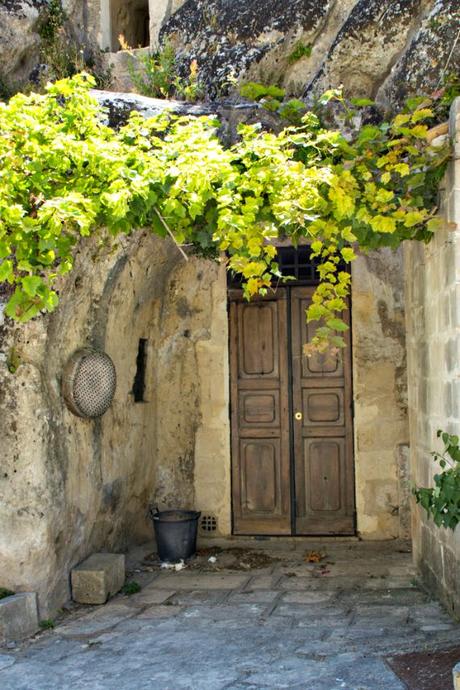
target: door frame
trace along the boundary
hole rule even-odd
[[[287,332],[287,378],[288,434],[290,490],[290,533],[283,533],[261,532],[256,534],[249,532],[238,531],[236,536],[299,537],[308,537],[346,539],[357,534],[356,470],[355,465],[353,372],[352,341],[352,309],[351,294],[348,300],[348,320],[349,330],[346,335],[346,346],[349,350],[349,357],[348,374],[345,378],[345,396],[349,398],[350,406],[350,435],[351,471],[353,500],[352,531],[340,534],[327,532],[322,534],[318,533],[298,533],[296,527],[296,466],[295,462],[294,409],[292,309],[291,293],[293,288],[304,287],[315,288],[318,282],[294,280],[286,284],[280,284],[280,288],[285,292]],[[231,358],[236,356],[237,350],[234,343],[230,343],[230,338],[236,337],[229,328],[229,343],[230,411],[230,421],[231,441],[230,445],[231,477],[230,487],[231,523],[232,535],[235,535],[235,525],[234,503],[235,464],[234,449],[235,436],[239,436],[234,420],[232,405],[235,398],[237,383],[233,374],[235,370]],[[230,322],[230,311],[232,302],[245,302],[242,289],[235,287],[229,287],[227,291],[227,305]],[[273,295],[253,297],[251,301],[267,301],[273,299]]]

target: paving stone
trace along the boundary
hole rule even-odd
[[[277,585],[277,588],[288,591],[292,591],[345,590],[351,590],[358,587],[360,583],[360,578],[352,578],[336,577],[332,578],[327,576],[317,577],[291,577],[283,576]]]
[[[55,630],[60,635],[76,637],[88,636],[112,628],[124,620],[136,614],[136,608],[122,604],[114,604],[99,608],[91,613],[87,614],[69,622]]]
[[[255,590],[261,589],[265,589],[270,590],[276,587],[277,583],[280,579],[280,574],[274,575],[258,575],[251,578],[246,587],[246,589]]]
[[[457,626],[452,622],[450,623],[444,623],[432,624],[424,625],[420,626],[420,630],[424,632],[435,632],[448,630],[452,630]]]
[[[335,592],[317,591],[294,591],[290,592],[287,592],[282,595],[282,603],[305,604],[314,604],[328,602],[335,598],[336,596]]]
[[[185,619],[199,618],[202,622],[206,619],[211,620],[220,620],[229,621],[234,620],[253,619],[262,616],[266,611],[266,605],[260,604],[236,604],[232,606],[219,606],[213,607],[209,606],[191,607],[185,609],[183,615]]]
[[[310,660],[306,660],[302,658],[294,657],[294,659],[289,659],[265,667],[254,673],[249,674],[246,681],[262,687],[281,689],[303,688],[314,687],[312,684],[317,681],[324,671],[324,664]]]
[[[13,665],[14,664],[16,660],[14,656],[5,654],[0,654],[0,671],[3,669]]]
[[[430,602],[423,605],[416,605],[411,607],[409,614],[409,620],[419,625],[428,625],[434,622],[451,622],[451,619],[438,602]]]
[[[183,572],[177,573],[160,574],[156,581],[158,586],[166,589],[185,590],[213,589],[230,590],[241,587],[248,582],[249,578],[247,575],[231,574],[199,574]]]
[[[153,605],[149,607],[137,615],[137,619],[154,618],[167,618],[171,617],[176,616],[182,611],[182,607],[178,606]]]
[[[427,602],[427,598],[426,594],[418,590],[412,589],[396,589],[388,590],[373,591],[345,592],[340,594],[340,602],[350,605],[373,605],[378,606],[387,605],[389,606],[400,605],[414,606],[419,604],[423,604]]]
[[[413,577],[406,576],[386,576],[379,578],[370,578],[363,581],[361,586],[365,589],[377,590],[384,589],[403,589],[416,588],[416,584]]]
[[[37,598],[36,593],[29,592],[27,593],[20,593],[4,598],[0,600],[0,644],[3,644],[14,641],[23,640],[37,632],[39,628],[38,622]]]
[[[355,620],[372,618],[380,622],[380,624],[384,626],[387,621],[393,621],[393,623],[397,620],[407,621],[409,616],[409,608],[406,606],[392,606],[370,605],[357,605],[355,608]]]
[[[14,654],[0,654],[0,690],[153,690],[305,690],[403,690],[403,686],[382,659],[385,655],[403,651],[443,648],[458,644],[460,626],[451,621],[441,607],[433,602],[424,603],[424,594],[406,584],[410,578],[399,575],[377,578],[356,573],[352,566],[365,560],[366,568],[401,566],[405,561],[391,551],[396,545],[351,544],[327,549],[332,558],[349,575],[314,577],[280,575],[276,570],[270,575],[254,575],[229,571],[202,574],[191,568],[178,573],[162,573],[139,593],[130,597],[119,597],[91,612],[71,614],[63,625],[16,649]],[[283,569],[302,568],[300,546],[297,551],[283,553]],[[310,542],[302,551],[313,548]]]
[[[152,583],[143,589],[138,594],[132,595],[127,599],[127,603],[141,606],[147,604],[161,604],[172,597],[175,593],[175,590],[168,590],[160,589]],[[122,601],[126,601],[124,597]]]
[[[207,591],[203,590],[191,591],[184,590],[176,593],[168,600],[168,604],[179,605],[196,605],[200,604],[211,605],[216,605],[222,603],[229,595],[229,590],[211,590]]]
[[[318,571],[318,567],[312,564],[304,563],[301,563],[293,565],[285,564],[275,566],[274,574],[285,575],[300,577],[311,577],[313,573]]]
[[[281,616],[286,616],[294,618],[317,619],[336,617],[338,619],[344,619],[344,613],[343,609],[331,607],[327,608],[318,604],[314,605],[310,605],[287,603],[279,603],[273,611],[272,615]]]
[[[125,580],[125,558],[124,554],[97,553],[92,555],[73,569],[71,574],[72,597],[77,603],[90,604],[103,604],[120,590]]]
[[[238,603],[269,603],[274,601],[280,594],[280,592],[272,590],[248,590],[241,592],[233,592],[230,596],[227,601],[229,604]]]

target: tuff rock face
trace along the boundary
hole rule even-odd
[[[326,89],[343,85],[346,93],[355,96],[369,96],[386,105],[398,106],[409,94],[422,91],[430,92],[438,88],[444,74],[460,72],[460,8],[457,0],[284,0],[247,0],[243,3],[237,0],[150,0],[151,46],[157,45],[158,29],[161,42],[169,38],[176,48],[180,72],[187,74],[192,60],[197,59],[206,99],[222,98],[237,93],[236,82],[252,80],[285,86],[289,93],[311,100]],[[46,5],[46,0],[0,0],[0,80],[19,83],[26,81],[40,60],[40,38],[37,32],[40,13]],[[63,0],[71,33],[83,44],[96,47],[96,33],[100,36],[109,17],[101,13],[101,0]],[[123,53],[107,54],[107,61],[114,63],[114,90],[129,90],[125,78],[121,78]]]
[[[36,31],[39,18],[39,12],[44,3],[39,0],[1,0],[0,5],[0,55],[1,75],[2,79],[7,80],[12,77],[19,80],[30,71],[38,59],[39,45],[39,37]]]
[[[0,81],[13,88],[29,80],[31,75],[40,62],[40,37],[39,33],[40,19],[47,5],[47,0],[0,0]],[[62,0],[62,5],[67,17],[67,26],[77,42],[83,45],[90,36],[91,32],[87,24],[85,7],[86,3],[79,0]]]
[[[325,90],[343,84],[345,91],[355,96],[370,96],[385,104],[399,104],[408,94],[423,90],[429,92],[438,88],[442,73],[457,72],[460,68],[460,10],[457,0],[399,0],[395,3],[378,0],[340,0],[325,2],[298,0],[289,3],[275,0],[261,4],[253,0],[246,2],[243,7],[235,0],[188,0],[164,23],[161,33],[162,40],[169,38],[175,45],[186,70],[191,59],[197,59],[201,76],[211,97],[232,92],[232,79],[278,83],[286,87],[289,92],[311,99]],[[300,45],[305,48],[304,54],[294,58],[293,50]]]
[[[188,0],[171,18],[164,26],[161,37],[169,36],[186,58],[196,58],[200,66],[208,92],[212,97],[227,93],[233,79],[263,62],[276,78],[297,42],[307,45],[314,41],[324,23],[332,3],[326,0],[294,0],[290,2],[283,0],[268,0],[262,4],[257,0],[249,0],[243,4],[225,0]]]

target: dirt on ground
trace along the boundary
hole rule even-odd
[[[453,690],[452,668],[460,661],[460,647],[456,646],[442,651],[422,652],[405,654],[387,658],[386,661],[390,667],[405,684],[409,690]]]
[[[220,570],[233,571],[247,571],[260,569],[269,567],[275,563],[281,560],[277,557],[262,551],[238,547],[228,548],[223,548],[216,546],[197,550],[196,556],[186,562],[185,567],[190,570],[194,570],[202,572],[215,572]],[[144,558],[143,565],[153,569],[161,569],[165,567],[160,560],[157,553],[153,553]]]

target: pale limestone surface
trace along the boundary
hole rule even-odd
[[[444,224],[428,246],[407,244],[405,250],[408,350],[408,370],[411,448],[411,465],[413,481],[419,486],[432,486],[432,476],[440,469],[431,456],[431,450],[442,450],[442,442],[436,438],[436,430],[441,429],[454,434],[460,434],[460,156],[460,98],[452,106],[450,132],[454,145],[455,156],[448,168],[441,197],[440,214]],[[413,512],[413,536],[415,561],[430,588],[440,596],[452,612],[460,616],[460,532],[436,527],[418,506]]]
[[[24,83],[28,81],[32,72],[40,62],[40,39],[39,32],[40,14],[45,4],[40,0],[7,0],[0,4],[0,76],[10,87],[14,87],[17,83]],[[84,42],[89,37],[88,22],[85,16],[84,4],[78,0],[63,0],[62,5],[68,17],[72,33],[77,40]]]
[[[217,553],[217,563],[211,566],[203,556],[201,566],[192,561],[187,570],[166,575],[173,588],[164,590],[165,579],[157,568],[130,560],[143,589],[138,595],[117,597],[103,607],[80,607],[57,623],[55,629],[13,649],[0,650],[0,687],[5,690],[112,690],[117,687],[126,690],[279,690],[403,690],[404,686],[385,662],[386,657],[410,651],[434,651],[458,644],[459,626],[415,584],[411,556],[404,542],[371,543],[273,539],[262,544],[254,540],[220,542],[224,551]],[[258,551],[269,557],[265,568],[243,572],[228,571],[219,564],[225,559],[225,544]],[[313,549],[328,554],[320,564],[305,563],[305,552]],[[138,553],[151,554],[151,543]],[[213,589],[218,577],[222,588]]]
[[[86,240],[81,243],[74,273],[61,283],[61,305],[55,313],[24,326],[4,324],[2,334],[0,380],[0,427],[5,443],[0,489],[0,581],[5,587],[38,591],[42,617],[46,617],[69,598],[69,573],[73,567],[95,550],[119,551],[150,536],[153,529],[147,517],[147,506],[195,508],[217,517],[217,536],[231,533],[231,483],[227,306],[225,269],[216,263],[191,256],[186,262],[172,243],[139,232],[105,248]],[[355,407],[355,432],[358,530],[363,538],[385,539],[407,534],[406,426],[400,259],[382,251],[359,259],[354,270],[352,304]],[[77,348],[88,346],[104,349],[113,359],[119,380],[113,405],[100,420],[81,420],[66,410],[59,388],[64,364]],[[146,389],[144,402],[135,404],[132,393],[139,339],[147,339]],[[14,347],[23,361],[15,375],[8,371],[7,358]]]
[[[407,411],[403,272],[401,251],[381,250],[358,258],[352,267],[352,335],[354,418],[355,443],[354,447],[358,530],[364,538],[409,537],[409,505],[410,485],[407,453],[409,437]]]
[[[219,535],[231,530],[227,326],[224,270],[215,264],[195,257],[185,264],[173,245],[139,233],[108,250],[86,241],[81,244],[75,273],[62,283],[60,310],[25,327],[1,326],[0,427],[5,446],[0,483],[0,585],[38,591],[43,617],[61,605],[69,596],[68,578],[71,568],[96,549],[120,550],[152,534],[146,511],[149,501],[164,507],[194,507],[217,516]],[[215,13],[222,5],[216,2],[157,3],[151,17],[151,40],[160,25],[183,48],[186,62],[198,47],[206,56],[209,45],[224,45],[236,59],[230,66],[243,76],[256,75],[260,65],[264,76],[286,75],[286,79],[299,81],[306,96],[343,77],[346,88],[365,83],[371,96],[385,86],[383,100],[399,101],[391,64],[410,69],[411,84],[433,85],[432,62],[417,59],[417,44],[438,37],[438,63],[450,56],[452,69],[457,64],[459,43],[455,49],[451,37],[458,23],[447,2],[423,4],[411,13],[414,4],[407,0],[388,22],[378,13],[378,3],[354,2],[318,3],[310,14],[297,2],[286,7],[280,19],[277,4],[267,4],[260,15],[257,3],[248,3],[241,17],[228,2],[221,15]],[[357,519],[359,533],[365,538],[383,539],[409,533],[408,438],[405,383],[404,306],[400,256],[382,252],[359,258],[353,270],[353,337]],[[60,395],[60,376],[67,357],[84,344],[106,349],[115,362],[120,382],[113,406],[101,420],[78,420],[65,409]],[[37,3],[6,3],[0,26],[0,46],[11,77],[22,77],[37,52]],[[78,2],[65,4],[79,31],[109,31],[107,14],[99,15],[99,2],[89,2],[84,25]],[[134,403],[132,393],[139,337],[149,340],[145,403]],[[289,53],[298,39],[313,42],[312,56],[288,67]],[[445,548],[444,578],[455,578],[454,544]],[[13,346],[24,360],[14,377],[5,363]],[[457,285],[450,293],[450,311],[457,315],[460,293]],[[204,64],[200,65],[214,87],[220,88],[218,74]],[[458,193],[449,195],[449,214],[458,217]],[[452,409],[456,402],[456,382],[450,377],[448,399]],[[261,29],[257,35],[247,37],[246,16]],[[435,374],[431,385],[441,399],[441,379]],[[204,19],[201,24],[191,22],[197,10]],[[456,343],[451,343],[448,357],[456,358]],[[358,28],[367,41],[356,41]],[[349,71],[342,69],[345,54]],[[444,275],[442,261],[438,281]]]
[[[71,578],[72,600],[82,604],[105,604],[109,598],[119,592],[125,581],[125,556],[121,554],[98,553],[92,555],[82,563],[71,570]]]
[[[32,592],[24,592],[0,599],[0,645],[3,644],[25,639],[36,633],[38,629],[37,595]]]
[[[61,287],[61,305],[53,315],[35,320],[26,326],[2,325],[0,380],[1,431],[4,443],[0,481],[0,584],[14,590],[38,591],[41,617],[47,617],[69,598],[69,571],[92,552],[103,550],[118,551],[152,536],[152,526],[146,512],[150,502],[163,508],[196,506],[215,513],[225,533],[230,528],[229,502],[226,483],[214,484],[213,496],[195,498],[194,471],[207,475],[210,483],[221,481],[213,469],[223,467],[224,477],[228,472],[228,418],[224,392],[228,386],[226,354],[227,342],[226,320],[218,319],[212,327],[213,310],[226,308],[225,275],[216,263],[192,257],[186,263],[172,243],[139,232],[111,248],[96,248],[94,241],[82,242],[73,275]],[[87,345],[103,349],[112,357],[117,371],[117,389],[112,408],[98,421],[76,418],[65,406],[60,391],[60,379],[66,360],[78,348]],[[140,337],[148,340],[145,402],[135,403],[132,392]],[[5,363],[13,346],[24,361],[13,376]],[[209,339],[215,368],[210,370],[197,344]],[[201,375],[207,403],[201,411]],[[210,407],[221,422],[219,431],[213,432],[215,422]],[[99,252],[99,261],[93,265],[92,255]],[[200,458],[196,458],[195,445],[200,444]],[[206,438],[213,446],[206,452]],[[207,473],[201,463],[210,463]]]

